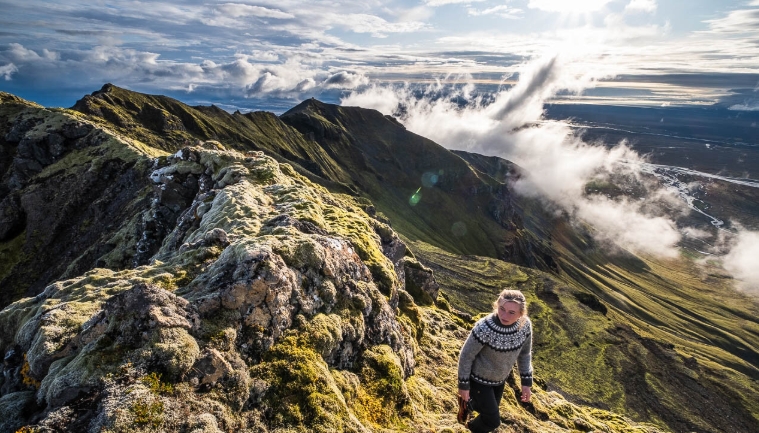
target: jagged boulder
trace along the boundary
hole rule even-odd
[[[424,305],[430,305],[434,304],[438,297],[440,287],[434,277],[432,270],[426,267],[412,257],[404,257],[400,262],[397,268],[402,269],[402,278],[405,285],[405,289],[414,299],[417,304]]]

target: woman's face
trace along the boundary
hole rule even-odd
[[[512,301],[508,301],[503,303],[498,307],[497,314],[501,324],[508,326],[513,324],[521,317],[520,304]]]

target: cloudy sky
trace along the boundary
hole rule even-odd
[[[579,95],[559,93],[558,98],[600,103],[651,104],[715,103],[731,95],[736,102],[752,108],[759,84],[759,0],[722,1],[710,0],[368,0],[152,1],[2,0],[0,24],[0,88],[49,106],[71,106],[80,96],[98,89],[107,82],[142,92],[167,94],[192,104],[214,103],[228,109],[267,109],[280,112],[311,95],[333,103],[350,91],[378,85],[441,82],[468,83],[485,93],[516,82],[521,67],[532,59],[560,53],[569,60],[563,70],[594,82]]]

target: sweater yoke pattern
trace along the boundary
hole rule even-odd
[[[470,390],[470,380],[484,385],[493,386],[504,384],[516,363],[518,367],[522,386],[532,386],[533,372],[531,361],[532,353],[532,324],[527,317],[522,318],[516,323],[506,326],[502,325],[494,313],[477,322],[462,347],[459,357],[458,375],[459,389],[464,390]]]
[[[530,326],[520,326],[520,321],[508,326],[503,326],[495,323],[495,318],[482,321],[479,326],[475,326],[472,332],[475,339],[480,343],[491,348],[493,350],[500,352],[510,352],[518,350],[530,336]]]

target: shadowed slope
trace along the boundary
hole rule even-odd
[[[312,99],[302,103],[282,115],[281,119],[316,141],[351,175],[353,181],[392,222],[395,228],[409,238],[422,240],[460,254],[477,254],[500,258],[549,270],[555,265],[550,248],[525,225],[525,200],[514,195],[507,184],[499,182],[477,169],[455,154],[430,140],[407,131],[397,121],[374,110],[325,104]],[[543,212],[546,220],[551,219]]]

